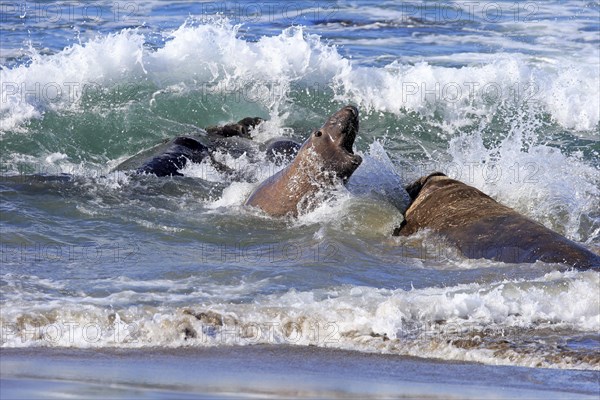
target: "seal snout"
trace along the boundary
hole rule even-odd
[[[340,110],[329,119],[332,125],[337,128],[338,132],[336,132],[337,139],[337,143],[349,153],[354,154],[352,149],[359,127],[359,111],[355,106],[349,105]]]
[[[357,107],[350,105],[347,106],[343,108],[345,109],[342,110],[350,111],[356,119],[357,117],[358,119],[359,113]]]

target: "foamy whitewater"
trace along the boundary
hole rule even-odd
[[[307,2],[288,10],[257,3],[150,2],[126,9],[114,2],[98,2],[92,18],[77,5],[56,14],[66,3],[50,2],[56,7],[3,8],[1,63],[0,141],[2,146],[0,319],[2,347],[160,348],[266,344],[305,345],[491,364],[564,369],[600,370],[600,277],[597,271],[580,272],[545,263],[515,265],[485,260],[469,260],[427,231],[405,239],[391,236],[410,200],[402,186],[427,173],[440,170],[480,189],[505,204],[598,253],[600,242],[600,65],[599,7],[596,1],[549,1],[541,3],[496,2],[493,8],[464,3],[398,2],[335,2],[328,6]],[[215,159],[235,172],[235,180],[207,161],[186,166],[179,178],[159,178],[112,171],[119,163],[169,137],[198,134],[202,128],[256,115],[267,120],[251,133],[257,143],[284,135],[301,141],[329,115],[347,103],[357,105],[362,116],[355,148],[365,161],[345,188],[341,187],[319,207],[295,220],[274,220],[242,205],[257,183],[284,167],[258,157],[218,154]]]

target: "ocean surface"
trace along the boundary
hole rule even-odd
[[[483,2],[357,1],[318,2],[48,1],[1,3],[0,60],[1,232],[0,319],[2,348],[159,349],[263,345],[311,346],[450,361],[563,370],[600,371],[600,273],[580,272],[555,264],[507,264],[486,260],[469,260],[427,231],[405,239],[390,236],[403,217],[393,204],[393,187],[440,170],[482,190],[499,201],[598,253],[600,242],[600,6],[598,1]],[[267,120],[251,134],[258,143],[281,135],[303,140],[332,113],[349,103],[360,109],[360,129],[354,149],[366,160],[349,184],[321,206],[295,220],[269,218],[242,205],[257,183],[282,167],[261,159],[219,153],[217,159],[239,173],[234,179],[207,162],[186,166],[183,177],[161,178],[112,171],[114,167],[139,152],[176,135],[199,134],[199,129],[257,115]]]

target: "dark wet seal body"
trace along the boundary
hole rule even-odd
[[[407,236],[423,229],[429,229],[439,234],[459,249],[466,257],[474,259],[485,258],[510,263],[532,263],[539,260],[550,263],[561,263],[581,269],[595,268],[600,270],[600,257],[578,244],[505,206],[497,202],[479,190],[437,172],[421,179],[406,187],[413,200],[405,215],[405,223],[393,234]]]
[[[268,141],[264,146],[267,160],[278,165],[285,164],[292,161],[297,154],[302,145],[302,144],[292,139],[286,138],[276,138]]]
[[[208,127],[204,135],[192,136],[181,136],[167,141],[140,153],[120,164],[116,169],[120,171],[132,171],[143,174],[153,174],[157,176],[181,176],[180,170],[186,166],[188,162],[199,163],[209,157],[217,168],[225,171],[228,168],[215,161],[212,156],[215,152],[220,151],[240,157],[243,153],[255,153],[257,145],[253,143],[250,137],[249,130],[263,121],[259,118],[247,118],[241,119],[238,123],[217,127]]]
[[[154,174],[158,176],[183,176],[178,171],[186,166],[188,161],[199,163],[205,158],[210,156],[210,148],[192,137],[177,137],[169,142],[165,149],[158,154],[147,161],[139,168],[135,171],[139,173]]]
[[[298,151],[297,155],[287,167],[275,174],[259,185],[246,201],[246,205],[259,208],[271,216],[280,217],[287,215],[297,216],[299,211],[305,210],[312,205],[316,194],[323,189],[334,187],[337,181],[345,182],[359,166],[362,160],[359,156],[353,153],[352,148],[358,129],[358,110],[352,106],[347,106],[329,117],[320,129],[313,132]]]

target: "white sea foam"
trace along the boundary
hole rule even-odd
[[[579,65],[575,63],[541,66],[531,65],[517,55],[499,54],[486,64],[455,68],[434,66],[426,62],[409,65],[394,62],[385,68],[356,67],[347,69],[335,77],[338,99],[357,103],[368,109],[398,113],[408,110],[417,112],[428,117],[433,117],[438,111],[447,123],[469,121],[468,115],[484,115],[493,113],[499,106],[506,103],[518,106],[525,104],[539,105],[564,127],[590,131],[596,127],[600,118],[600,67],[596,65]],[[581,80],[575,81],[572,76],[583,76]]]
[[[125,30],[97,38],[81,45],[75,44],[54,55],[42,55],[33,51],[31,63],[0,71],[3,84],[0,111],[4,130],[16,129],[31,118],[42,118],[46,110],[77,110],[83,93],[90,90],[144,81],[163,89],[175,86],[214,93],[235,91],[246,100],[260,103],[275,119],[286,112],[284,105],[290,91],[298,84],[328,90],[334,89],[338,100],[356,103],[364,108],[395,113],[414,111],[429,117],[438,112],[449,122],[459,122],[471,115],[486,115],[500,105],[511,101],[517,106],[529,103],[537,104],[562,126],[579,130],[593,130],[600,119],[600,66],[598,62],[581,63],[567,58],[554,58],[547,62],[531,61],[530,57],[508,53],[486,56],[486,61],[458,68],[435,66],[426,61],[414,64],[406,64],[396,60],[384,68],[360,66],[341,56],[336,47],[325,44],[318,36],[304,33],[302,28],[290,28],[275,36],[266,36],[252,43],[237,36],[237,27],[221,21],[199,25],[189,22],[169,34],[170,38],[162,48],[151,50],[144,48],[144,35],[137,30]]]
[[[178,171],[185,176],[199,178],[212,182],[223,182],[225,179],[225,174],[217,169],[208,158],[199,163],[194,163],[190,162],[186,163],[185,167]]]
[[[346,286],[302,292],[292,289],[284,293],[259,296],[251,303],[230,302],[238,296],[255,291],[267,281],[228,286],[196,282],[199,278],[188,278],[186,282],[158,281],[151,285],[124,279],[108,282],[115,292],[105,297],[89,297],[82,293],[72,293],[70,298],[56,299],[50,295],[24,300],[20,298],[19,286],[11,286],[2,313],[2,347],[45,346],[91,347],[202,346],[237,345],[268,343],[323,346],[373,352],[383,352],[511,365],[542,366],[557,368],[600,368],[594,361],[566,358],[559,362],[547,361],[553,355],[545,350],[531,351],[515,348],[486,347],[485,337],[505,338],[503,332],[526,332],[533,336],[538,329],[563,329],[592,334],[600,329],[600,276],[595,272],[571,272],[551,272],[537,279],[511,280],[482,284],[477,283],[407,290],[386,290],[366,287]],[[470,339],[480,344],[466,348],[457,341]],[[62,285],[42,280],[44,288]],[[196,291],[184,290],[197,285]]]
[[[254,188],[254,185],[246,182],[234,182],[224,189],[222,195],[216,200],[211,202],[206,206],[210,209],[214,209],[218,210],[222,208],[230,208],[242,206]]]
[[[45,161],[48,163],[53,163],[57,161],[66,159],[69,157],[65,154],[61,153],[53,153],[46,157]]]
[[[83,93],[93,87],[110,86],[143,76],[143,36],[134,31],[126,30],[119,33],[92,40],[84,45],[76,44],[55,55],[45,56],[32,49],[31,63],[10,69],[1,69],[0,77],[2,81],[2,102],[0,102],[0,109],[3,130],[13,129],[30,119],[42,117],[46,110],[75,109]]]

